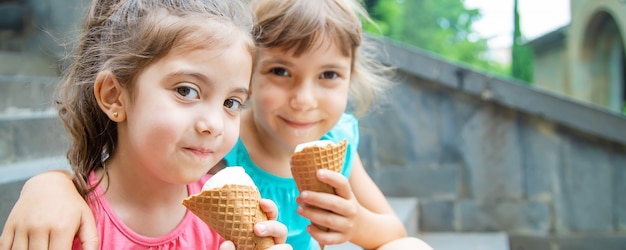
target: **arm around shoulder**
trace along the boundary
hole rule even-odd
[[[98,249],[98,238],[94,219],[88,206],[77,190],[72,181],[72,174],[64,170],[53,170],[36,175],[27,181],[23,187],[20,196],[8,217],[0,238],[0,250],[9,249],[26,249],[30,248],[37,249],[71,249],[75,235],[78,235],[84,249]]]

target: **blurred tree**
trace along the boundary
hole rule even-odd
[[[480,13],[478,9],[467,9],[462,0],[364,0],[365,5],[372,18],[379,27],[369,24],[365,24],[365,28],[369,33],[383,35],[392,39],[427,50],[451,60],[464,63],[494,73],[509,75],[509,66],[487,60],[486,55],[488,47],[486,39],[481,37],[471,29],[474,21],[480,18]]]
[[[511,52],[512,54],[511,76],[515,78],[523,81],[528,84],[532,82],[533,73],[532,56],[532,51],[528,44],[523,44],[523,38],[520,25],[520,17],[518,9],[518,0],[514,0],[514,24],[513,43]]]

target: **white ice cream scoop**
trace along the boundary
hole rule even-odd
[[[315,140],[317,141],[312,141],[304,143],[298,144],[294,152],[301,152],[304,148],[309,147],[315,147],[313,146],[321,147],[325,147],[329,145],[335,146],[335,143],[329,140]]]
[[[245,171],[243,167],[239,166],[230,166],[221,170],[214,175],[207,181],[205,183],[202,190],[207,190],[224,187],[224,185],[231,184],[243,185],[256,187],[256,186],[251,178]]]

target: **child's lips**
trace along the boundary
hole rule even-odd
[[[214,151],[210,149],[202,148],[188,147],[190,148],[185,148],[193,154],[201,158],[206,158],[213,154],[214,152]]]
[[[311,122],[301,121],[297,121],[286,119],[283,118],[283,119],[288,126],[298,129],[305,129],[310,128],[316,125],[319,122]]]

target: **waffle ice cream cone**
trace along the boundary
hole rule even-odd
[[[298,145],[294,153],[291,157],[291,170],[293,177],[300,192],[306,190],[329,193],[335,193],[334,188],[328,184],[320,182],[317,178],[316,174],[319,169],[326,169],[340,173],[343,166],[348,142],[344,140],[336,145],[329,141],[316,141]]]
[[[321,169],[327,169],[341,174],[347,148],[347,139],[335,145],[332,141],[315,141],[298,145],[291,157],[291,172],[298,188],[300,192],[305,190],[335,194],[334,188],[328,184],[320,182],[317,178],[317,171]],[[318,225],[314,225],[325,232],[329,229]],[[324,250],[324,245],[320,244],[320,248]]]
[[[258,250],[265,249],[275,244],[272,237],[259,237],[254,234],[253,229],[254,224],[268,220],[265,214],[260,208],[259,203],[261,198],[257,188],[247,174],[246,175],[250,181],[227,183],[235,179],[233,172],[239,175],[241,171],[245,174],[242,167],[227,167],[208,180],[200,194],[193,195],[183,200],[182,204],[224,238],[233,242],[238,250]]]

